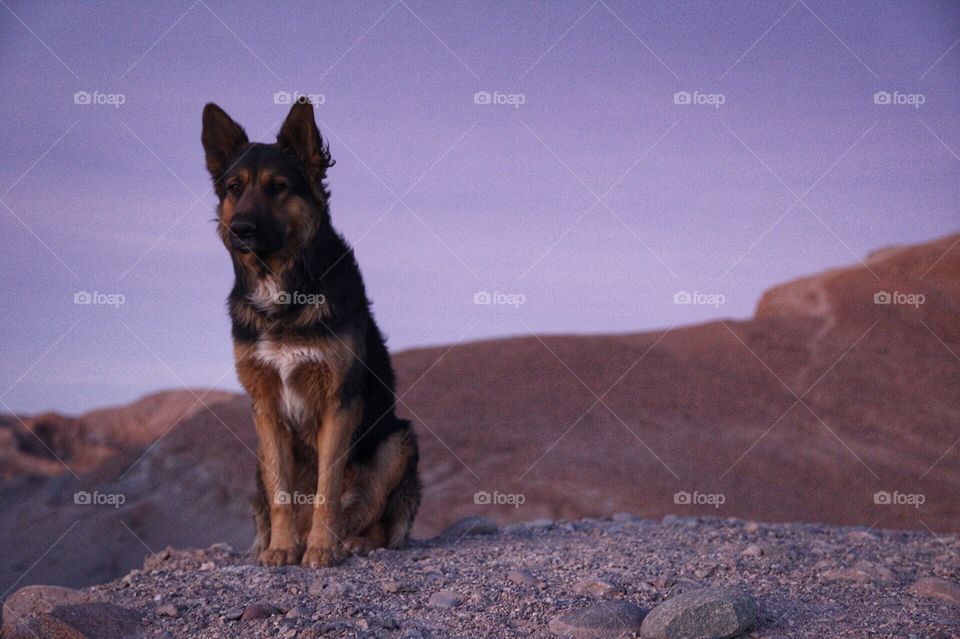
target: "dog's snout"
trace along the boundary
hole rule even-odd
[[[238,238],[243,239],[249,239],[255,234],[256,228],[254,221],[247,219],[240,219],[232,222],[229,227],[232,234]]]

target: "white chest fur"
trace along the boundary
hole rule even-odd
[[[297,368],[306,363],[319,363],[324,360],[324,352],[318,348],[304,345],[286,344],[269,340],[260,340],[257,344],[255,353],[256,357],[260,362],[273,368],[278,372],[282,385],[279,409],[287,420],[292,424],[301,424],[311,416],[310,409],[302,396],[292,384],[292,377]]]

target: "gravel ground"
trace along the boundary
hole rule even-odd
[[[625,600],[649,609],[671,596],[702,586],[726,586],[748,591],[759,605],[759,620],[746,636],[758,638],[839,637],[960,638],[960,600],[917,592],[916,581],[925,578],[960,580],[960,543],[957,536],[806,525],[770,525],[736,520],[667,518],[658,523],[620,514],[607,521],[551,522],[544,520],[511,526],[496,533],[461,536],[456,532],[397,551],[378,551],[369,556],[351,558],[336,568],[315,570],[293,567],[269,569],[251,565],[250,556],[219,544],[203,551],[166,551],[147,557],[143,568],[117,581],[88,590],[99,598],[140,613],[148,636],[232,638],[393,637],[549,637],[551,619],[603,599]]]

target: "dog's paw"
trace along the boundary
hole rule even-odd
[[[344,540],[343,545],[345,552],[350,554],[362,556],[366,555],[372,551],[379,547],[372,538],[361,536],[351,536]]]
[[[289,565],[298,563],[298,553],[296,549],[268,548],[260,553],[258,557],[258,563],[263,566],[278,566]]]
[[[342,561],[344,556],[343,549],[339,543],[332,546],[308,546],[300,564],[307,567],[315,568],[334,566]]]

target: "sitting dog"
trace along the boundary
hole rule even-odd
[[[334,163],[315,123],[312,104],[301,100],[293,105],[274,144],[250,143],[244,130],[215,104],[207,104],[203,113],[202,145],[218,201],[218,234],[231,255],[236,280],[228,299],[237,376],[250,397],[259,446],[255,514],[258,563],[270,566],[299,563],[313,567],[335,565],[347,552],[362,553],[378,547],[394,548],[404,544],[420,501],[421,485],[417,471],[418,449],[410,423],[395,414],[394,374],[382,334],[374,320],[353,251],[331,225],[326,171]]]

